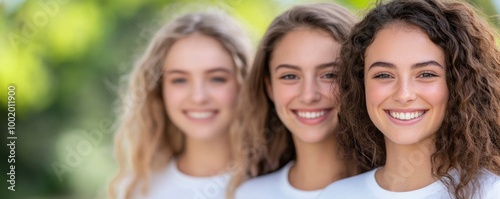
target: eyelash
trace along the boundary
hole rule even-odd
[[[227,82],[227,79],[222,77],[214,77],[210,79],[211,82],[218,83],[223,83]],[[172,79],[171,82],[173,84],[182,84],[187,82],[188,81],[184,78],[174,78],[176,79]]]
[[[215,77],[211,78],[211,81],[217,83],[224,83],[228,80],[226,78],[220,77]]]
[[[288,80],[297,79],[297,76],[292,74],[286,74],[288,75],[284,75],[279,78],[281,79]]]
[[[289,80],[293,79],[297,79],[297,76],[292,74],[286,74],[288,75],[284,75],[280,77],[280,79]],[[333,73],[328,73],[326,74],[325,74],[321,77],[324,77],[328,79],[333,79],[337,78],[337,74]]]
[[[173,84],[179,84],[187,82],[186,81],[186,79],[182,78],[174,78],[176,79],[172,79],[171,82]]]
[[[338,77],[339,76],[335,73],[331,72],[329,73],[327,73],[324,75],[323,76],[329,79],[334,79]],[[327,76],[331,76],[332,77],[327,77]]]
[[[417,76],[420,77],[425,78],[438,77],[438,75],[432,72],[426,71],[425,71],[421,73]]]
[[[385,73],[378,73],[373,77],[376,79],[386,79],[391,77],[389,74]]]

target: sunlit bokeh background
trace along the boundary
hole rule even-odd
[[[0,123],[1,130],[0,177],[0,198],[104,198],[110,177],[116,173],[116,165],[113,155],[112,143],[115,126],[116,109],[120,102],[118,91],[125,83],[120,79],[129,72],[134,62],[144,49],[154,32],[166,21],[179,13],[192,12],[206,9],[208,4],[215,8],[224,10],[242,22],[250,35],[255,46],[273,18],[290,6],[306,2],[297,0],[221,0],[199,1],[154,0],[150,1],[136,0],[5,0],[0,2]],[[7,88],[10,84],[16,86],[16,163],[16,192],[7,191],[8,156],[9,152],[7,145]],[[483,12],[494,26],[499,27],[500,22],[495,16],[499,14],[500,0],[474,0],[470,2]],[[350,9],[360,17],[374,4],[374,0],[337,0],[336,2]]]

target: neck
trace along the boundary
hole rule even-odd
[[[222,137],[209,140],[198,140],[187,137],[186,138],[185,148],[182,154],[178,157],[177,166],[180,171],[188,175],[201,177],[212,176],[226,172],[227,169],[232,158],[229,142],[229,136],[222,136]]]
[[[349,176],[345,165],[338,153],[336,140],[332,137],[320,143],[305,143],[294,137],[294,141],[297,157],[295,164],[290,169],[288,176],[289,181],[293,187],[302,190],[315,190],[322,189],[333,182]]]
[[[431,156],[435,149],[433,140],[429,139],[423,142],[411,145],[401,145],[390,141],[389,139],[385,138],[387,157],[385,166],[378,170],[375,176],[377,181],[381,187],[387,190],[399,192],[416,190],[431,184],[437,180],[432,175],[432,169]]]

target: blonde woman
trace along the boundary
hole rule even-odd
[[[175,19],[160,29],[152,39],[146,51],[136,65],[131,75],[128,95],[130,102],[125,104],[121,126],[118,130],[115,143],[119,172],[113,181],[110,194],[112,198],[223,198],[230,174],[227,170],[233,157],[229,144],[229,126],[232,120],[239,90],[249,59],[249,42],[237,25],[225,15],[214,13],[206,14],[188,14]]]
[[[236,189],[236,199],[247,198],[315,198],[325,186],[337,180],[348,177],[356,172],[356,165],[348,165],[343,159],[334,136],[337,130],[337,115],[338,109],[337,96],[332,96],[332,90],[337,90],[336,73],[338,66],[337,58],[339,54],[340,44],[344,41],[356,19],[349,11],[335,4],[323,4],[300,5],[292,8],[280,15],[272,22],[258,48],[253,67],[244,86],[239,112],[240,116],[234,126],[236,135],[235,145],[240,153],[237,163],[238,174],[234,176],[227,194],[232,197]]]

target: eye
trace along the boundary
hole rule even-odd
[[[386,73],[385,73],[379,73],[375,75],[374,78],[377,79],[387,79],[392,77],[388,74]]]
[[[288,80],[297,79],[297,76],[292,74],[286,74],[288,75],[281,76],[280,79]]]
[[[323,75],[324,78],[331,79],[337,78],[339,76],[335,73],[331,72],[329,73],[325,73],[327,74]]]
[[[419,74],[418,77],[426,78],[437,77],[439,76],[432,72],[423,72]]]
[[[212,77],[210,81],[216,83],[223,83],[227,82],[227,79],[223,77]]]
[[[187,82],[188,81],[184,78],[175,78],[171,80],[171,83],[174,84],[182,84]]]

